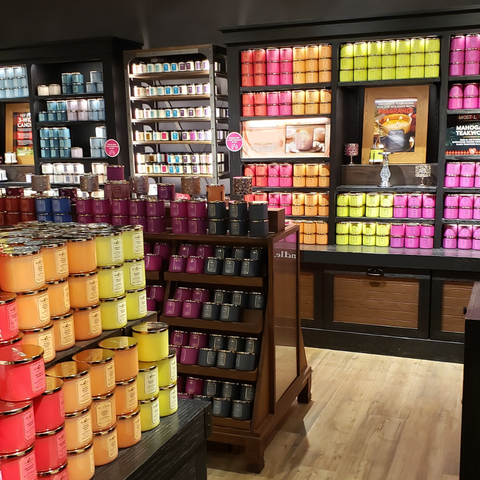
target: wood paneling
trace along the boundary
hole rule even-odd
[[[313,272],[303,271],[300,274],[299,282],[300,310],[300,319],[314,319],[314,276]]]
[[[418,324],[419,281],[414,279],[390,278],[383,278],[376,280],[356,275],[334,275],[334,306],[333,321],[347,323],[417,329]]]
[[[447,332],[464,333],[465,327],[465,316],[463,312],[464,307],[468,306],[470,297],[474,283],[472,282],[455,282],[444,282],[442,293],[442,313],[441,330]]]

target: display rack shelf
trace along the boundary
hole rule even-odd
[[[89,120],[85,121],[56,121],[36,122],[36,127],[38,128],[54,126],[67,126],[65,127],[84,125],[104,125],[106,121],[105,120],[101,121],[98,121]]]
[[[336,188],[337,193],[354,192],[392,192],[403,193],[416,192],[435,193],[438,188],[435,186],[430,186],[422,187],[418,185],[406,185],[387,187],[383,187],[368,185],[341,185]]]
[[[200,95],[161,95],[157,96],[135,97],[130,97],[130,100],[134,102],[141,101],[163,101],[167,102],[176,101],[189,102],[187,101],[209,100],[212,96],[209,94],[204,94]],[[228,97],[225,95],[215,95],[215,98],[220,101],[228,101]]]
[[[164,277],[166,281],[174,281],[188,283],[200,283],[218,285],[223,284],[233,286],[241,286],[264,287],[264,277],[248,277],[234,276],[214,275],[179,273],[165,272]]]
[[[43,163],[54,162],[69,162],[74,163],[78,161],[80,162],[84,161],[88,161],[95,162],[95,161],[108,163],[108,157],[64,157],[60,158],[46,157],[40,157],[38,162],[45,162]]]
[[[91,93],[69,94],[50,95],[46,96],[38,96],[38,95],[34,97],[35,101],[61,100],[76,99],[86,99],[97,98],[101,98],[106,94],[103,92],[101,93]]]
[[[142,124],[163,123],[168,123],[172,122],[179,123],[204,122],[211,122],[211,117],[175,117],[173,118],[163,118],[141,119],[136,119],[132,120],[132,124]],[[218,123],[228,123],[228,118],[217,118],[215,121]]]
[[[0,103],[25,103],[29,102],[29,97],[18,97],[16,98],[2,98],[0,99]]]
[[[476,187],[470,188],[462,188],[458,187],[452,188],[444,187],[444,194],[478,194],[480,191],[480,187],[474,188]]]
[[[452,160],[458,161],[461,160],[476,161],[480,161],[480,155],[445,155],[445,158],[447,161]]]
[[[240,87],[240,93],[256,92],[271,91],[276,91],[306,89],[312,89],[331,88],[331,82],[326,82],[324,83],[307,83],[301,84],[279,85],[256,86],[248,87]]]
[[[335,217],[335,222],[356,222],[379,223],[412,223],[431,224],[435,224],[435,219],[427,219],[399,218],[391,218],[369,217]]]
[[[181,317],[173,317],[162,315],[160,317],[160,321],[164,322],[174,327],[197,329],[204,331],[215,332],[236,333],[246,335],[255,335],[260,334],[263,330],[263,320],[260,315],[259,321],[255,323],[239,322],[227,322],[215,320],[189,319]]]
[[[331,187],[261,187],[255,186],[253,188],[254,192],[279,192],[283,191],[288,192],[298,191],[301,192],[308,192],[312,191],[321,192],[329,192]]]
[[[188,79],[192,79],[209,78],[209,70],[205,71],[182,71],[159,73],[135,74],[129,74],[129,78],[133,80],[169,80]],[[222,72],[215,72],[215,76],[222,78],[227,78],[226,74]]]
[[[442,221],[443,224],[450,224],[469,225],[480,225],[480,220],[468,219],[447,219],[443,218]]]
[[[338,82],[338,87],[351,87],[362,86],[366,87],[385,86],[396,86],[419,85],[436,83],[440,83],[441,79],[440,77],[435,77],[433,78],[404,79],[384,80],[374,81],[342,82]]]
[[[480,109],[460,109],[456,110],[447,110],[447,114],[450,115],[454,115],[473,114],[480,114]]]
[[[146,145],[160,145],[164,144],[179,145],[211,145],[211,141],[133,141],[133,145],[137,146]]]
[[[278,120],[302,120],[312,118],[330,118],[332,114],[315,114],[313,115],[290,115],[284,116],[278,115],[280,116],[262,116],[244,117],[240,117],[240,121],[256,121],[267,120],[271,121]]]
[[[328,219],[330,217],[326,216],[322,216],[316,215],[312,216],[300,215],[286,215],[286,219],[291,220],[302,220],[309,221],[320,220],[324,221]]]
[[[476,82],[480,81],[480,75],[466,75],[462,76],[449,76],[448,79],[449,82],[453,82],[457,83],[464,82]]]
[[[289,163],[330,163],[330,157],[291,157],[293,158],[287,157],[272,157],[270,158],[242,158],[240,159],[242,163],[268,163],[272,162]]]
[[[255,382],[257,379],[258,369],[248,372],[230,369],[226,369],[215,367],[204,367],[197,365],[185,365],[178,363],[177,367],[178,373],[193,376],[201,376],[209,378],[218,378],[228,380],[233,380],[239,382]]]
[[[231,429],[250,430],[251,426],[251,421],[245,421],[237,420],[230,418],[212,417],[212,424],[217,427],[222,427]]]

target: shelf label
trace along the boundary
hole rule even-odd
[[[112,139],[108,139],[106,142],[104,147],[106,155],[109,157],[115,157],[119,155],[120,149],[119,143],[116,140]]]
[[[232,132],[227,136],[226,143],[227,149],[233,152],[237,152],[242,149],[243,143],[243,139],[241,135],[237,132]]]

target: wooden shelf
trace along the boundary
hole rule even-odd
[[[82,99],[87,98],[85,99],[96,98],[103,98],[104,92],[100,93],[94,93],[72,94],[62,94],[58,95],[38,96],[34,97],[35,101],[49,100],[53,100],[76,99]]]
[[[384,223],[409,223],[434,224],[436,220],[432,219],[427,219],[399,218],[391,218],[369,217],[335,217],[335,222],[349,222]]]
[[[186,101],[209,100],[212,96],[209,94],[203,94],[201,95],[163,95],[140,97],[130,97],[131,101],[179,101],[185,102]],[[228,101],[228,95],[216,95],[216,99],[220,101]]]
[[[251,426],[251,421],[247,421],[237,420],[231,418],[227,418],[215,417],[212,416],[212,425],[218,427],[222,427],[230,429],[250,430]]]
[[[164,72],[161,73],[159,72],[143,74],[129,74],[129,79],[134,80],[172,80],[183,79],[187,80],[192,79],[209,78],[209,70],[203,70],[201,71],[186,71]],[[215,72],[213,76],[220,78],[227,78],[226,73],[220,72]]]
[[[436,186],[429,186],[423,187],[416,185],[406,185],[387,187],[382,187],[370,185],[342,185],[337,187],[336,192],[389,192],[398,193],[419,192],[417,191],[426,192],[430,192],[435,193],[437,188]]]
[[[257,86],[247,87],[240,87],[240,92],[243,93],[253,92],[274,91],[278,91],[300,89],[312,89],[331,88],[331,82],[326,82],[324,83],[308,83],[300,84],[278,85]]]
[[[396,85],[400,86],[405,85],[415,85],[437,83],[441,81],[440,77],[435,77],[433,78],[404,79],[383,80],[371,81],[347,82],[339,82],[337,86],[342,87],[368,86],[381,86]]]
[[[468,219],[447,219],[443,218],[442,221],[443,224],[452,224],[471,225],[480,225],[480,220]]]
[[[211,378],[218,378],[226,380],[230,380],[250,382],[254,382],[257,380],[258,368],[250,372],[241,371],[232,369],[224,369],[216,367],[204,367],[196,365],[184,365],[179,363],[177,366],[178,373],[195,376],[201,376]]]
[[[238,276],[216,275],[195,274],[183,273],[177,273],[165,272],[164,279],[168,281],[174,281],[187,283],[223,285],[242,286],[263,287],[264,283],[264,277],[244,277]],[[243,237],[237,237],[239,245],[243,243],[241,239]],[[218,242],[221,243],[220,236],[218,236]]]
[[[264,116],[244,117],[240,117],[240,121],[249,121],[270,120],[268,121],[275,120],[294,120],[298,119],[302,120],[310,118],[330,118],[332,114],[317,114],[315,115],[305,115],[275,116]]]

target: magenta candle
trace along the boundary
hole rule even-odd
[[[472,249],[472,239],[470,238],[458,238],[457,247],[459,249],[465,250],[469,250]]]
[[[472,241],[472,249],[475,250],[480,250],[480,239],[475,239],[475,237]]]
[[[46,377],[46,390],[42,395],[34,399],[35,427],[36,433],[41,432],[54,430],[65,423],[65,416],[63,388],[63,380],[55,377]]]
[[[276,62],[280,61],[280,49],[276,48],[268,48],[266,51],[266,61],[269,62]]]
[[[408,207],[421,207],[422,205],[423,196],[420,194],[410,194],[408,197]]]
[[[190,218],[206,218],[207,216],[207,203],[204,201],[199,201],[195,200],[193,201],[189,201],[187,204],[187,216]]]
[[[282,72],[280,75],[280,84],[283,85],[292,85],[293,83],[293,73],[291,72],[285,73],[287,72]]]
[[[276,176],[278,177],[266,177],[268,178],[268,182],[267,183],[268,187],[279,187],[280,185],[280,177]]]
[[[434,226],[432,225],[426,224],[420,226],[420,235],[421,237],[432,236],[433,238],[434,234]]]
[[[458,207],[459,205],[459,196],[454,194],[449,194],[445,196],[445,207]]]
[[[7,454],[25,450],[32,445],[35,439],[35,423],[32,403],[27,401],[21,402],[7,402],[0,400],[0,454]]]
[[[160,255],[149,253],[151,254],[145,254],[145,270],[150,271],[158,271],[161,269],[162,265],[162,258]]]
[[[143,227],[144,231],[147,231],[147,217],[143,216],[129,216],[129,220],[131,225],[140,225]]]
[[[422,208],[418,207],[408,207],[407,212],[407,217],[413,219],[417,219],[422,218]]]
[[[463,76],[464,74],[464,64],[462,63],[454,63],[456,64],[451,64],[449,67],[449,75],[452,76]]]
[[[473,49],[479,49],[480,47],[480,39],[479,35],[475,34],[470,34],[472,35],[467,35],[465,39],[465,48],[467,51]]]
[[[449,98],[448,101],[448,109],[452,110],[456,110],[463,109],[463,98]]]
[[[267,85],[280,85],[280,75],[277,73],[267,73],[266,78]]]
[[[190,346],[198,348],[206,348],[208,345],[208,336],[206,333],[196,332],[192,332],[191,334],[190,332],[189,344]]]
[[[465,52],[460,50],[456,51],[451,51],[450,54],[450,63],[453,64],[464,64],[465,62]]]
[[[154,299],[158,302],[162,302],[164,301],[165,293],[165,286],[161,285],[150,285],[148,286],[147,287],[147,297],[150,298]]]
[[[54,430],[37,434],[35,440],[35,453],[37,468],[37,472],[45,472],[51,470],[55,470],[67,462],[67,452],[65,431],[63,425]]]
[[[167,316],[173,317],[177,317],[181,316],[183,303],[181,300],[169,299],[165,301],[164,310],[164,315]]]
[[[429,208],[435,207],[436,201],[436,196],[432,194],[424,194],[423,197],[423,207],[431,207]]]
[[[473,188],[474,186],[474,176],[466,177],[468,176],[460,176],[459,181],[459,186],[462,188]]]
[[[285,215],[292,215],[292,205],[280,205],[280,207],[285,209]]]
[[[188,218],[188,233],[190,234],[203,235],[207,234],[207,224],[208,222],[206,218]]]
[[[406,194],[394,194],[393,206],[396,207],[406,207],[407,205],[408,199],[408,195]]]
[[[197,245],[195,253],[196,256],[200,256],[202,258],[213,256],[214,250],[214,248],[210,245]]]
[[[210,300],[210,291],[206,289],[200,288],[194,288],[193,290],[192,297],[191,299],[198,302],[209,302]]]
[[[92,214],[93,212],[93,199],[89,198],[88,199],[78,198],[76,201],[76,208],[77,214]]]
[[[393,216],[395,218],[406,218],[407,216],[407,208],[405,207],[394,207]]]
[[[464,97],[478,97],[479,93],[478,83],[470,83],[466,85],[464,89]],[[477,55],[480,55],[480,52],[476,51]]]
[[[175,185],[173,184],[158,184],[157,191],[157,195],[159,199],[166,200],[174,200],[175,196]]]
[[[166,226],[166,221],[165,217],[146,217],[147,225],[147,232],[150,233],[162,233],[166,232],[167,227]]]
[[[172,233],[177,234],[187,234],[188,232],[188,218],[184,217],[186,218],[172,218]]]
[[[280,105],[268,105],[267,108],[267,116],[278,116],[280,115],[279,106]]]
[[[186,346],[182,346],[181,351],[180,358],[180,362],[181,364],[192,365],[196,365],[198,362],[198,357],[199,351],[196,347]]]
[[[475,175],[476,165],[475,163],[471,162],[464,162],[466,163],[461,163],[460,170],[460,175],[462,176],[466,176],[471,177]]]
[[[433,249],[434,244],[434,240],[433,236],[424,236],[420,237],[419,247],[422,249]]]
[[[461,178],[457,175],[446,175],[445,180],[445,187],[448,188],[455,188],[459,187],[460,179]]]
[[[185,393],[186,393],[190,395],[202,395],[203,393],[204,383],[203,379],[191,377],[187,377],[185,385]]]
[[[427,219],[434,219],[435,217],[435,208],[433,207],[423,207],[422,210],[422,218]]]
[[[111,209],[112,215],[125,216],[129,215],[129,200],[125,199],[115,199],[111,201]]]
[[[204,268],[204,258],[203,258],[199,256],[191,256],[187,258],[186,269],[186,273],[201,274],[203,274]]]
[[[193,319],[200,318],[200,315],[202,307],[202,303],[192,300],[186,300],[183,304],[181,317],[186,318]],[[190,336],[190,343],[192,338],[193,333]]]
[[[170,256],[169,265],[169,272],[176,273],[185,273],[186,265],[186,257],[184,257],[177,255],[172,255]]]
[[[107,180],[112,181],[120,181],[124,180],[124,166],[122,165],[107,165]]]
[[[480,188],[480,174],[477,173],[475,177],[475,179],[474,184],[475,188]]]
[[[480,219],[480,208],[474,208],[473,211],[473,219],[478,220]]]
[[[16,305],[16,296],[14,293],[0,292],[0,341],[12,339],[17,336],[19,332],[18,319],[18,315]]]
[[[447,237],[457,237],[458,229],[457,225],[446,225],[444,231],[444,236]]]
[[[406,224],[405,227],[405,236],[412,237],[419,237],[420,235],[421,230],[420,229],[420,224]]]
[[[469,220],[473,218],[473,208],[464,207],[460,207],[459,210],[458,218],[464,220]]]
[[[170,202],[170,214],[172,218],[183,218],[187,217],[187,202],[184,200],[175,200]]]
[[[460,175],[461,169],[461,163],[459,162],[448,162],[446,166],[446,175]]]
[[[479,62],[468,62],[470,63],[465,63],[464,72],[465,75],[479,75],[480,71],[480,66]]]
[[[464,97],[463,102],[463,109],[477,109],[478,107],[478,97]]]
[[[405,245],[405,237],[402,236],[398,237],[391,236],[390,241],[390,246],[393,248],[403,248]]]
[[[459,210],[458,207],[445,207],[444,210],[444,218],[447,219],[457,219],[459,214]]]
[[[193,295],[193,290],[192,288],[184,287],[177,287],[174,294],[174,299],[183,301],[190,300],[192,299]]]
[[[155,243],[153,250],[153,253],[160,255],[164,258],[169,258],[171,251],[171,247],[169,244],[165,243]],[[146,252],[144,253],[148,253],[150,252]]]
[[[106,199],[98,198],[94,198],[93,201],[93,214],[96,215],[111,215],[111,204],[110,200]]]
[[[281,62],[288,61],[292,61],[293,59],[293,50],[294,49],[286,47],[288,48],[281,48],[280,51],[279,58]]]
[[[467,238],[471,238],[473,233],[473,226],[471,225],[459,225],[458,230],[458,237]]]
[[[146,213],[147,217],[164,217],[166,213],[165,212],[165,201],[154,197],[149,197],[146,202]]]
[[[405,248],[413,249],[414,248],[419,248],[419,242],[420,244],[419,237],[412,237],[406,236],[405,239]]]
[[[178,255],[186,257],[193,256],[196,254],[196,246],[192,244],[182,244],[181,246],[180,244],[178,251]]]
[[[280,176],[292,176],[293,170],[293,168],[292,164],[284,163],[286,164],[280,164],[279,167],[278,171]]]
[[[449,98],[463,97],[463,84],[459,84],[453,84],[450,89],[449,92]]]
[[[292,187],[293,185],[293,177],[290,177],[283,176],[279,177],[279,186],[282,187]]]
[[[474,199],[473,195],[459,195],[458,198],[458,206],[460,207],[473,208],[474,204]]]
[[[177,346],[185,346],[189,344],[189,333],[184,331],[182,331],[174,330],[171,335],[170,341],[170,345]]]

